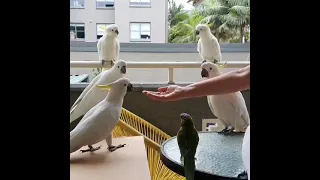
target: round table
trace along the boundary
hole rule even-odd
[[[245,170],[243,165],[241,152],[242,144],[244,133],[235,133],[232,135],[223,135],[216,132],[199,132],[199,142],[195,156],[197,159],[195,163],[196,167],[195,175],[195,179],[199,179],[203,180],[208,179],[213,180],[224,179],[228,180],[233,179],[241,179],[237,176]],[[175,172],[183,176],[184,174],[184,170],[183,166],[180,161],[180,153],[177,141],[177,137],[176,136],[169,139],[162,144],[161,151],[161,159],[164,164],[170,169]]]

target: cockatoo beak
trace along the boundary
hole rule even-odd
[[[225,67],[227,63],[227,60],[223,65],[219,64],[218,66],[221,68],[225,68]]]
[[[97,85],[95,86],[103,90],[110,90],[112,88],[111,85]]]

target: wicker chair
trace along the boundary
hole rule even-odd
[[[184,180],[185,178],[175,173],[169,169],[164,165],[160,159],[160,145],[166,140],[171,137],[170,136],[148,122],[127,110],[123,108],[121,113],[120,120],[116,126],[113,131],[113,137],[130,136],[144,136],[149,166],[151,177],[152,180]]]

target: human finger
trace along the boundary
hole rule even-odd
[[[170,98],[166,95],[159,94],[153,93],[146,93],[145,95],[152,99],[152,100],[159,101],[168,101]]]
[[[163,92],[157,92],[144,90],[141,92],[144,94],[152,93],[150,94],[161,94]]]
[[[169,87],[159,87],[158,90],[160,92],[166,92],[168,88]]]

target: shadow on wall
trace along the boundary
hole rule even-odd
[[[216,118],[212,113],[208,105],[206,97],[197,98],[189,99],[173,102],[157,102],[150,99],[141,93],[141,91],[136,91],[128,93],[125,97],[123,107],[151,123],[171,136],[175,136],[180,126],[180,120],[179,115],[183,112],[190,114],[194,119],[196,128],[200,131],[202,126],[202,119]],[[74,91],[70,90],[70,108],[82,91]],[[242,92],[249,112],[250,114],[250,90]],[[80,119],[70,125],[70,129],[73,129]]]

